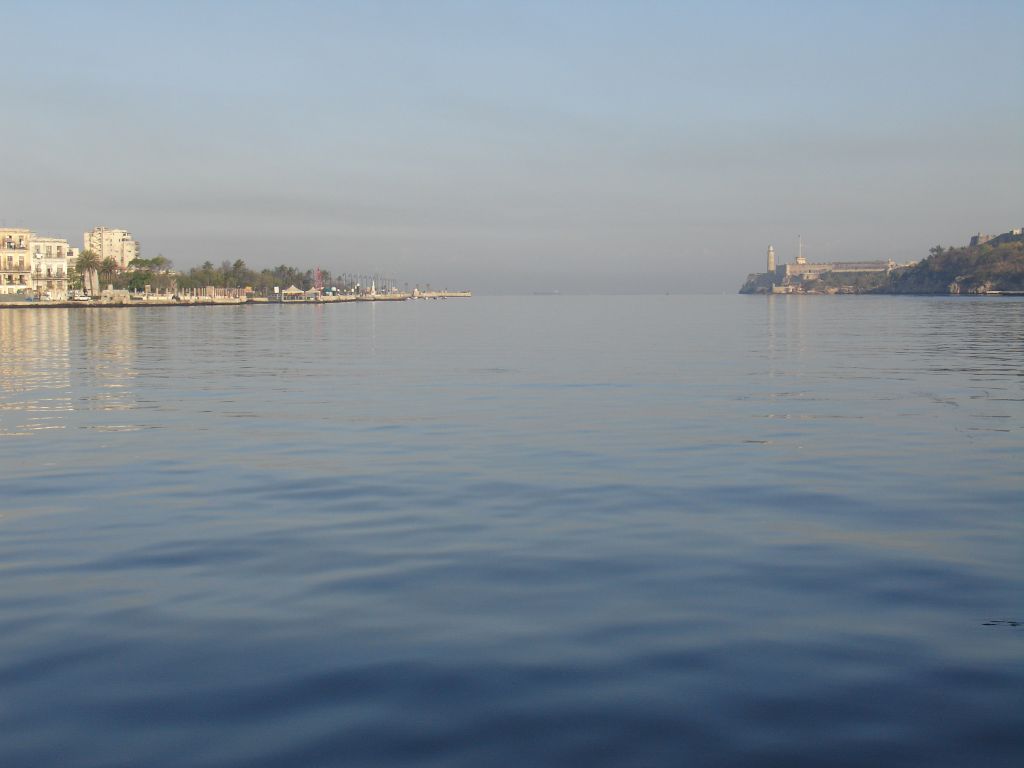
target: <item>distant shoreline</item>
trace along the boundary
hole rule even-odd
[[[878,291],[832,291],[811,290],[807,291],[772,292],[762,291],[741,291],[737,295],[778,297],[799,296],[868,296],[911,297],[982,298],[1019,298],[1024,297],[1024,291],[992,291],[973,293],[925,292],[915,293],[902,293]]]
[[[769,246],[766,260],[767,271],[749,274],[739,293],[744,294],[829,294],[1024,296],[1024,227],[1019,227],[995,236],[980,233],[971,237],[968,246],[952,247],[933,246],[924,260],[900,265],[892,260],[810,263],[803,257],[802,246],[793,264],[776,264],[773,246]]]
[[[468,291],[422,293],[415,296],[408,294],[365,296],[350,296],[324,297],[316,299],[289,300],[283,301],[264,298],[244,299],[196,297],[184,300],[142,299],[128,301],[99,299],[87,301],[66,300],[62,301],[0,301],[0,309],[34,310],[39,309],[151,308],[245,306],[250,305],[284,306],[353,303],[400,302],[430,299],[471,298],[473,293]]]

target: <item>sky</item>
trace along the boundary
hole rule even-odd
[[[964,244],[976,231],[999,233],[1024,224],[1024,2],[1003,2],[511,2],[62,2],[2,0],[4,113],[0,121],[0,225],[22,226],[81,245],[83,231],[98,225],[127,229],[140,241],[144,256],[165,255],[179,268],[240,258],[253,268],[283,264],[392,276],[400,282],[490,293],[559,292],[735,292],[749,272],[763,271],[767,245],[791,262],[800,235],[809,259],[922,258],[932,245]]]

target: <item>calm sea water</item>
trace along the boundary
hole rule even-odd
[[[1017,766],[1024,760],[1024,626],[1024,531],[1024,301],[989,298],[727,297],[523,297],[335,306],[0,311],[0,760],[2,766],[678,766]]]

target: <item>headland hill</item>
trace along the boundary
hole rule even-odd
[[[250,269],[243,260],[223,261],[219,267],[208,261],[186,271],[175,270],[172,261],[161,255],[148,259],[142,257],[139,242],[126,230],[97,227],[83,235],[84,249],[71,246],[67,239],[37,234],[29,229],[0,227],[0,308],[172,306],[351,302],[356,301],[395,301],[470,297],[471,291],[432,288],[431,284],[408,286],[387,275],[346,273],[335,275],[318,267],[304,270],[286,265],[260,270]]]
[[[769,245],[765,272],[750,274],[738,293],[745,294],[881,294],[904,295],[1024,295],[1024,228],[1016,228],[995,236],[980,233],[971,237],[967,246],[944,248],[938,245],[929,250],[929,255],[920,261],[898,264],[891,259],[844,262],[813,262],[804,257],[802,241],[798,241],[797,255],[792,263],[777,264],[773,247]]]

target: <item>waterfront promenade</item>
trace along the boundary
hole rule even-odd
[[[87,300],[43,301],[36,300],[0,301],[0,309],[92,308],[181,307],[210,306],[234,306],[247,304],[276,305],[349,303],[354,302],[387,302],[428,299],[470,298],[473,294],[469,291],[436,291],[432,292],[354,295],[326,295],[286,300],[263,297],[228,297],[188,296],[176,297],[165,294],[135,294],[127,298],[102,296]]]

